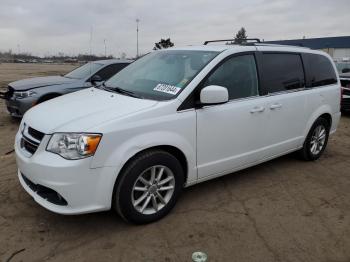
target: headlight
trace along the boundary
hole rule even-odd
[[[27,90],[29,91],[15,91],[14,93],[14,97],[20,99],[30,97],[35,95],[37,93],[31,90]]]
[[[88,157],[93,155],[97,148],[102,136],[101,134],[69,133],[56,133],[52,135],[52,136],[47,146],[46,150],[50,152],[55,153],[67,159],[79,159]]]

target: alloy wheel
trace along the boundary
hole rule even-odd
[[[132,203],[135,209],[142,214],[147,215],[155,214],[165,206],[167,205],[171,198],[174,192],[175,186],[175,178],[173,173],[168,167],[161,165],[155,165],[144,170],[139,176],[134,184],[132,191]]]
[[[326,138],[326,128],[322,125],[320,125],[316,127],[312,135],[310,143],[310,150],[313,155],[318,155],[322,150],[325,144]]]

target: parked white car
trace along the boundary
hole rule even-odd
[[[327,54],[305,48],[257,44],[246,45],[204,45],[155,51],[129,65],[101,86],[66,95],[31,108],[24,116],[15,140],[19,181],[27,192],[43,207],[61,214],[77,214],[114,209],[125,219],[133,223],[148,223],[159,219],[164,216],[173,208],[182,188],[258,164],[297,150],[305,160],[317,160],[325,149],[329,134],[335,133],[340,117],[340,82],[334,64]]]

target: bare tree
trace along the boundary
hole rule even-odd
[[[171,47],[175,46],[174,45],[174,43],[170,41],[172,40],[169,38],[167,39],[162,39],[157,43],[155,43],[155,48],[154,46],[153,50],[163,49]]]

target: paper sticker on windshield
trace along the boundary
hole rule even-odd
[[[164,84],[159,84],[152,90],[162,92],[170,94],[175,95],[182,89],[180,88],[175,86]]]

